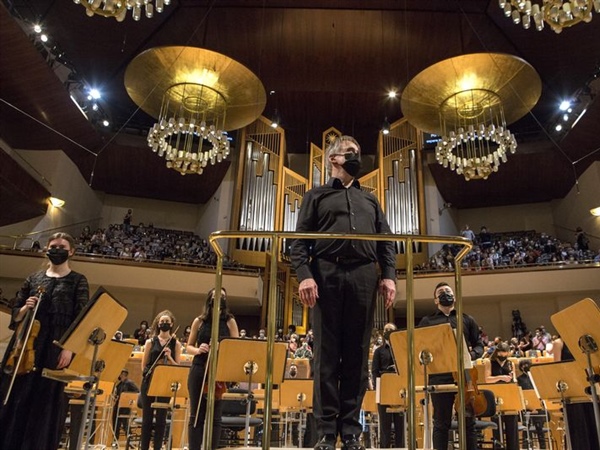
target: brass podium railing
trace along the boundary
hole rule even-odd
[[[275,338],[277,267],[282,239],[340,239],[382,241],[399,241],[405,243],[406,253],[407,342],[408,356],[407,393],[408,407],[407,411],[408,431],[407,448],[412,450],[416,449],[416,391],[414,357],[414,324],[415,320],[414,299],[413,243],[455,244],[462,247],[455,258],[455,290],[457,316],[462,317],[461,261],[472,248],[472,241],[458,237],[387,234],[300,233],[296,232],[255,232],[220,231],[210,234],[209,241],[217,256],[215,291],[215,304],[219,304],[222,285],[224,252],[218,241],[225,239],[254,238],[271,239],[268,304],[267,333],[267,354],[262,449],[268,450],[271,439],[270,425],[271,421],[273,358]],[[212,429],[215,398],[215,380],[217,368],[217,358],[211,358],[209,365],[209,384],[204,436],[205,440],[203,448],[212,448]],[[461,338],[457,340],[458,371],[457,369],[458,394],[460,405],[465,405],[465,396],[464,351]],[[466,439],[465,432],[466,426],[464,408],[460,407],[458,412],[459,424],[459,448],[466,448]],[[213,308],[211,341],[214,347],[218,347],[219,309]],[[463,320],[457,320],[457,336],[463,336]],[[218,355],[218,349],[213,347],[214,355]]]

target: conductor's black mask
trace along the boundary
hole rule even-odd
[[[359,172],[361,168],[361,159],[359,154],[352,152],[347,152],[343,155],[345,156],[345,162],[341,165],[344,169],[350,176],[355,177]]]

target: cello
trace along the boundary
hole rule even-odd
[[[6,405],[10,396],[15,380],[18,375],[23,375],[31,372],[35,370],[35,352],[34,345],[40,330],[40,322],[36,318],[37,312],[41,301],[45,292],[45,287],[39,286],[36,292],[38,299],[34,308],[27,311],[23,320],[19,323],[15,332],[15,342],[3,368],[4,373],[12,376],[3,404]]]

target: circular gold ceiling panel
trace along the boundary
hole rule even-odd
[[[489,98],[497,96],[504,110],[506,124],[513,123],[529,112],[537,102],[541,94],[541,80],[534,68],[522,59],[508,54],[488,53],[478,53],[458,56],[438,62],[417,74],[408,84],[404,90],[401,99],[401,108],[404,116],[413,125],[421,130],[437,134],[441,133],[440,118],[441,113],[449,121],[444,112],[447,105],[463,97],[475,95],[481,98]],[[477,108],[477,101],[468,108]],[[491,97],[485,93],[492,93]]]

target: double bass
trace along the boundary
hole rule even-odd
[[[45,287],[39,286],[36,292],[38,299],[34,308],[27,311],[23,320],[19,323],[15,332],[15,339],[13,347],[8,356],[5,364],[3,368],[4,373],[12,376],[3,404],[6,405],[10,396],[15,380],[17,376],[26,374],[35,370],[35,350],[34,345],[40,330],[40,322],[36,318],[37,312],[41,301],[45,292]]]

